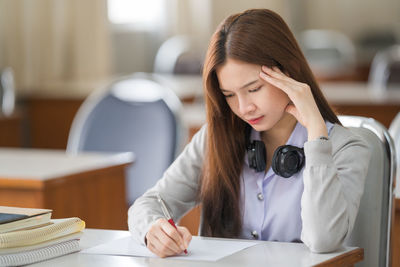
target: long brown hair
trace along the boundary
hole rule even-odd
[[[201,183],[200,198],[202,205],[202,224],[201,235],[221,237],[238,237],[242,227],[242,212],[240,206],[240,179],[245,153],[245,129],[247,124],[233,113],[227,103],[220,89],[216,69],[226,62],[227,58],[235,59],[245,62],[272,67],[276,66],[296,80],[308,84],[311,88],[316,103],[324,119],[333,123],[339,123],[338,118],[329,106],[320,89],[293,35],[287,25],[279,15],[267,9],[252,9],[227,17],[218,27],[211,39],[208,49],[203,70],[203,78],[207,118],[207,143],[206,158]]]

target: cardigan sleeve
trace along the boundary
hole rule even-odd
[[[156,184],[156,185],[147,191],[135,201],[128,211],[128,227],[133,237],[143,244],[148,230],[154,221],[160,218],[164,217],[161,209],[157,200],[157,193],[161,196],[168,207],[175,221],[179,220],[185,213],[195,206],[199,188],[199,180],[203,164],[206,139],[206,125],[204,125],[193,137],[190,143],[185,147],[183,151],[165,172],[160,180]]]
[[[364,190],[364,184],[367,173],[370,157],[370,152],[366,143],[361,137],[353,134],[349,130],[337,125],[333,129],[330,140],[315,140],[306,142],[304,148],[306,159],[305,169],[303,173],[304,189],[301,201],[301,214],[303,225],[301,236],[302,240],[309,249],[314,252],[321,253],[333,251],[341,246],[346,237],[351,233],[357,215],[361,197]]]

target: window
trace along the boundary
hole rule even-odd
[[[137,28],[150,29],[154,28],[158,26],[162,23],[164,14],[165,6],[165,0],[108,0],[108,18],[111,23],[117,25]]]

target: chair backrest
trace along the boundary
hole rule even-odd
[[[372,62],[368,80],[368,85],[375,90],[384,90],[392,88],[400,89],[400,45],[394,45],[382,51],[379,51],[375,56]]]
[[[393,182],[396,172],[395,150],[393,141],[389,133],[385,127],[374,119],[354,116],[338,116],[341,123],[355,133],[363,137],[367,142],[372,153],[367,176],[365,183],[364,193],[361,200],[359,210],[353,231],[348,240],[346,240],[346,245],[352,246],[356,246],[364,248],[364,260],[356,266],[380,267],[383,266],[390,267],[391,253],[390,249],[392,220],[394,215],[393,202]]]
[[[136,74],[116,80],[106,87],[93,92],[83,103],[74,119],[69,136],[67,148],[67,153],[76,153],[83,151],[128,152],[135,153],[135,163],[127,169],[127,203],[131,204],[149,188],[155,184],[175,158],[185,138],[184,132],[180,118],[181,103],[175,94],[170,90],[154,80],[151,75],[141,74]]]
[[[158,50],[155,58],[154,67],[154,73],[179,74],[195,74],[199,75],[201,74],[203,59],[203,53],[197,48],[197,44],[191,37],[183,35],[178,35],[172,37],[168,39],[162,44]]]
[[[0,71],[0,114],[4,115],[5,116],[9,116],[14,112],[15,102],[15,92],[14,75],[12,69],[8,67]]]
[[[356,63],[355,47],[352,41],[347,36],[342,33],[331,30],[320,30],[312,29],[310,30],[306,30],[300,33],[299,38],[299,43],[311,67],[316,74],[325,77],[333,77],[340,75],[348,74],[350,70],[353,71]]]
[[[400,111],[396,116],[391,123],[389,128],[389,132],[391,135],[394,141],[396,149],[397,169],[399,169],[400,165]],[[397,171],[396,180],[395,194],[396,198],[400,198],[400,171]]]

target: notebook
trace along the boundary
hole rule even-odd
[[[85,222],[78,218],[75,217],[71,218],[61,219],[57,219],[51,220],[51,224],[36,228],[27,230],[23,230],[11,232],[0,234],[0,249],[17,247],[33,245],[67,235],[81,231],[85,228]]]
[[[83,234],[83,232],[78,232],[76,233],[70,234],[68,235],[53,239],[33,245],[16,247],[10,248],[6,248],[0,249],[0,255],[20,253],[21,252],[25,252],[47,247],[64,242],[75,239],[79,240]]]
[[[46,224],[50,221],[52,210],[46,209],[21,208],[14,207],[0,206],[0,233],[3,233],[22,229],[35,227]]]
[[[78,239],[71,240],[45,247],[36,249],[29,251],[10,254],[0,255],[0,266],[17,266],[29,264],[49,259],[79,251],[80,250],[79,243]]]

